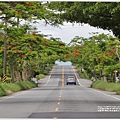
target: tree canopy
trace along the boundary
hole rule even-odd
[[[120,78],[120,46],[119,39],[115,37],[110,36],[110,35],[101,34],[95,33],[97,34],[93,34],[93,36],[88,38],[84,38],[76,36],[74,39],[72,39],[69,45],[69,51],[71,51],[70,53],[65,56],[68,61],[69,59],[72,63],[81,68],[81,72],[83,70],[85,70],[89,77],[89,78],[94,77],[95,77],[96,81],[97,79],[106,80],[107,77],[107,80],[114,80],[114,71],[117,70],[117,73]]]
[[[35,36],[34,35],[30,36],[26,31],[34,29],[32,25],[31,27],[27,21],[35,23],[37,20],[44,20],[46,24],[54,25],[61,24],[61,20],[59,19],[58,15],[46,8],[46,5],[41,3],[42,2],[0,2],[0,42],[1,52],[0,56],[5,59],[2,60],[1,58],[0,62],[4,63],[3,64],[3,67],[0,71],[1,72],[3,68],[3,77],[5,80],[6,78],[6,73],[8,68],[10,69],[11,75],[13,82],[14,80],[15,76],[15,71],[17,72],[16,76],[19,76],[21,71],[22,70],[17,70],[21,68],[22,68],[23,71],[25,65],[27,66],[31,66],[30,62],[31,60],[35,61],[33,63],[35,64],[36,59],[37,60],[39,65],[39,63],[38,59],[42,58],[39,56],[48,56],[50,62],[51,60],[50,59],[55,59],[55,56],[53,56],[52,55],[54,51],[50,50],[51,51],[47,50],[45,51],[43,46],[41,45],[39,45],[39,39],[42,39],[40,38],[35,38]],[[36,53],[37,49],[40,52],[44,52],[44,55],[40,55],[37,51]],[[48,41],[45,40],[44,43],[42,42],[46,46],[48,45]],[[45,58],[45,63],[48,62],[48,59]],[[24,24],[21,24],[21,20],[22,22],[24,19]],[[25,69],[27,72],[28,67],[26,67]],[[33,58],[34,56],[35,60],[31,59]],[[50,54],[52,58],[49,57]],[[22,79],[26,79],[25,77]],[[6,66],[9,65],[9,67]]]
[[[120,38],[120,19],[119,15],[120,11],[120,3],[118,2],[52,2],[49,4],[49,8],[51,9],[55,9],[57,11],[61,11],[59,12],[58,12],[63,20],[68,22],[77,23],[87,23],[92,26],[104,29],[111,30],[114,34],[115,36]]]
[[[22,81],[29,80],[35,74],[37,75],[42,73],[46,75],[50,71],[56,60],[71,61],[75,65],[81,68],[81,70],[85,70],[89,77],[94,76],[96,80],[98,77],[103,80],[109,77],[112,81],[114,76],[114,71],[117,70],[118,77],[120,77],[120,45],[119,40],[120,18],[119,19],[120,4],[116,2],[117,3],[83,2],[51,2],[46,4],[42,4],[39,2],[0,2],[0,75],[5,74],[9,77],[11,82],[19,81],[24,80]],[[88,38],[84,38],[79,36],[75,36],[68,45],[67,45],[58,38],[51,37],[50,39],[45,38],[45,36],[41,34],[37,34],[34,32],[29,33],[26,31],[34,29],[29,24],[25,23],[21,25],[21,20],[36,22],[36,20],[41,20],[44,19],[47,24],[55,25],[60,24],[64,21],[75,23],[87,23],[93,26],[105,29],[112,30],[114,34],[118,37],[113,37],[109,35],[95,33],[92,37]],[[1,72],[4,70],[5,72]]]

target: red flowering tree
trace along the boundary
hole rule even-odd
[[[71,40],[69,50],[71,51],[69,55],[68,53],[66,56],[67,59],[72,61],[75,64],[79,66],[81,66],[82,69],[86,70],[86,71],[90,76],[90,77],[94,76],[96,80],[98,77],[103,80],[106,81],[106,77],[110,74],[111,74],[111,79],[113,78],[114,72],[113,72],[115,68],[116,67],[112,67],[113,65],[117,67],[116,68],[119,72],[118,68],[119,69],[118,65],[120,62],[119,55],[120,53],[119,42],[118,38],[113,37],[108,35],[102,34],[93,34],[95,35],[87,39],[84,38],[81,40],[83,44],[78,44],[79,38],[76,42],[75,39],[77,38]],[[74,44],[71,43],[74,42]]]
[[[36,22],[34,21],[44,19],[46,23],[47,24],[56,25],[57,23],[61,23],[61,22],[58,17],[55,13],[47,9],[46,10],[46,5],[42,4],[39,2],[0,2],[0,29],[1,29],[0,33],[3,37],[4,45],[2,45],[2,51],[4,51],[3,70],[3,74],[6,78],[7,62],[7,49],[10,49],[11,46],[9,44],[8,39],[12,41],[13,40],[18,40],[20,36],[22,36],[28,31],[26,30],[30,30],[30,28],[29,24],[25,24],[22,26],[21,27],[21,22],[22,20],[27,21]],[[17,50],[14,48],[13,52],[17,54],[18,53],[20,53],[19,49]],[[15,41],[16,47],[19,47],[16,45],[20,44],[20,40],[17,44]],[[34,44],[33,42],[29,42],[29,44],[33,45]],[[22,56],[24,56],[23,53]],[[12,52],[11,55],[12,57]]]

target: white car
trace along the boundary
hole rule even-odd
[[[67,80],[65,81],[67,81],[66,84],[69,85],[67,84],[72,84],[76,85],[76,80],[75,76],[68,76]]]

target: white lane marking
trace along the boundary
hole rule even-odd
[[[115,99],[120,100],[120,99],[114,96],[112,96],[103,92],[102,92],[98,90],[92,89],[92,90],[102,94],[106,96],[111,97]]]
[[[72,65],[72,68],[76,77],[78,82],[80,86],[84,87],[80,82],[78,79],[78,78],[74,69]]]
[[[13,94],[9,96],[5,96],[1,98],[0,97],[0,101],[2,101],[15,97],[26,93],[30,91],[18,91],[21,93],[13,93]]]
[[[28,91],[18,91],[21,93],[13,93],[13,94],[9,96],[5,96],[1,98],[0,97],[0,101],[6,100],[12,98],[23,94],[27,92],[30,92]],[[45,87],[48,83],[50,79],[51,75],[51,73],[45,85],[44,85]],[[34,88],[33,87],[33,89],[34,89]]]
[[[53,119],[57,119],[57,117],[53,117]]]
[[[50,74],[48,79],[45,85],[44,85],[45,87],[48,83],[50,79],[51,75],[52,74]]]
[[[115,99],[120,100],[120,99],[114,96],[112,96],[101,91],[97,90],[91,88],[91,90],[95,91],[109,97],[111,97]],[[80,86],[81,86],[85,88],[87,88],[81,84],[77,76],[73,67],[72,65],[72,67],[74,72],[78,82]]]

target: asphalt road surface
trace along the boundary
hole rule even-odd
[[[0,118],[29,118],[50,119],[75,119],[86,118],[84,119],[91,118],[105,118],[103,119],[110,118],[120,118],[120,96],[114,93],[97,90],[90,88],[91,81],[85,79],[81,79],[78,75],[75,68],[72,66],[54,66],[50,74],[43,79],[39,81],[39,87],[33,89],[20,92],[18,92],[9,96],[4,97],[0,98]],[[66,85],[66,79],[68,75],[73,75],[75,76],[77,80],[77,84],[75,85]]]

